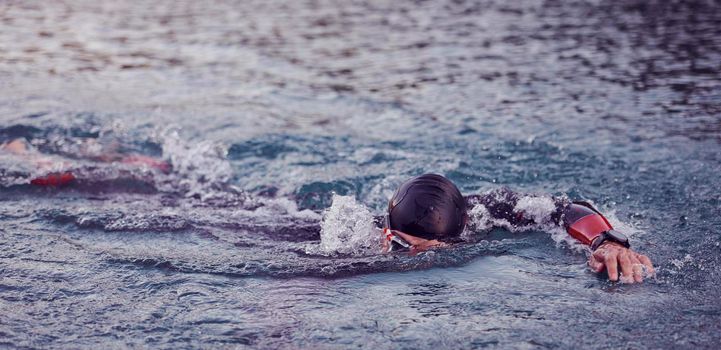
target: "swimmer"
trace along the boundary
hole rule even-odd
[[[30,180],[30,184],[38,186],[62,186],[67,185],[76,180],[75,174],[72,170],[68,170],[72,164],[66,160],[46,155],[39,152],[26,140],[22,138],[19,138],[0,144],[0,151],[13,155],[18,156],[33,164],[42,175],[35,177]],[[107,151],[99,156],[88,155],[87,158],[94,161],[109,163],[119,163],[126,164],[131,166],[148,167],[158,170],[164,173],[169,173],[171,169],[171,165],[165,161],[142,155],[136,154],[123,154],[116,152],[109,152]],[[94,139],[83,139],[79,141],[84,147],[89,148],[93,146],[98,146]]]
[[[527,197],[504,188],[482,195],[463,196],[455,185],[445,177],[435,174],[425,174],[409,179],[401,185],[389,201],[387,214],[382,221],[384,238],[383,251],[407,250],[413,253],[445,246],[457,241],[469,220],[468,212],[473,210],[504,226],[516,228],[530,228],[546,224],[563,227],[569,235],[590,248],[591,253],[588,262],[589,267],[597,274],[606,270],[609,280],[630,283],[643,281],[644,276],[651,276],[655,274],[651,259],[632,250],[627,237],[622,233],[614,229],[606,218],[590,204],[580,201],[571,201],[561,198],[535,197],[553,206],[550,215],[539,218],[516,209],[520,201]]]
[[[654,268],[649,258],[630,249],[628,238],[622,233],[614,229],[605,217],[588,203],[580,201],[572,202],[562,198],[538,197],[552,208],[550,215],[539,217],[516,209],[521,201],[533,197],[523,196],[504,188],[482,195],[463,196],[453,183],[442,175],[426,174],[408,180],[401,185],[390,200],[387,213],[382,221],[384,240],[383,248],[385,252],[400,250],[407,250],[414,253],[445,246],[460,240],[459,236],[469,222],[469,211],[479,212],[492,221],[511,228],[537,228],[547,225],[563,227],[569,235],[590,248],[591,252],[588,263],[591,269],[598,273],[606,271],[611,281],[642,282],[644,277],[654,275]],[[67,169],[68,164],[41,154],[23,139],[17,139],[0,145],[0,151],[22,156],[32,161],[41,169],[57,168],[59,164]],[[100,156],[88,156],[93,160],[103,162],[119,162],[125,164],[150,167],[166,173],[170,171],[170,164],[161,160],[137,154],[126,155],[115,152],[110,152]],[[72,170],[56,171],[31,179],[31,184],[41,186],[60,186],[68,184],[76,179]]]

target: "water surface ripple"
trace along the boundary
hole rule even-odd
[[[25,159],[0,152],[0,348],[371,348],[375,349],[504,348],[715,348],[721,340],[721,230],[721,177],[721,5],[714,1],[210,1],[76,1],[5,1],[0,4],[0,143],[22,137],[57,165],[75,168],[79,181],[62,189],[37,188],[28,184],[40,171]],[[631,243],[655,262],[659,276],[640,285],[613,284],[587,270],[585,254],[543,232],[469,232],[465,244],[416,256],[377,254],[365,223],[382,212],[388,198],[404,179],[423,172],[445,173],[468,195],[504,185],[522,191],[590,199],[631,235]],[[93,161],[108,148],[166,159],[174,166],[171,172]],[[345,242],[349,231],[360,238]]]

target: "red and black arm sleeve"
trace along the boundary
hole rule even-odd
[[[564,208],[563,219],[563,226],[569,234],[577,240],[586,245],[591,245],[594,239],[607,231],[614,229],[609,222],[601,213],[586,202],[577,201],[571,203]]]

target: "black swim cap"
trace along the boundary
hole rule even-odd
[[[459,190],[451,181],[441,175],[433,174],[425,174],[409,179],[401,185],[389,202],[388,213],[388,223],[389,228],[415,236],[427,239],[441,239],[456,237],[463,231],[466,220],[466,202]]]

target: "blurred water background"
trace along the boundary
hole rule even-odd
[[[175,1],[6,1],[0,1],[0,143],[21,137],[59,163],[79,169],[76,184],[56,190],[27,185],[39,170],[20,157],[0,154],[0,348],[365,348],[382,349],[499,348],[717,348],[721,329],[721,217],[721,4],[717,1]],[[383,212],[387,200],[403,179],[425,172],[445,173],[468,195],[505,185],[520,191],[590,199],[631,235],[632,245],[655,262],[659,275],[639,285],[615,284],[588,271],[585,254],[550,232],[468,231],[468,243],[415,256],[378,254],[370,220]],[[171,173],[95,162],[89,156],[108,148],[166,159],[174,165]]]

